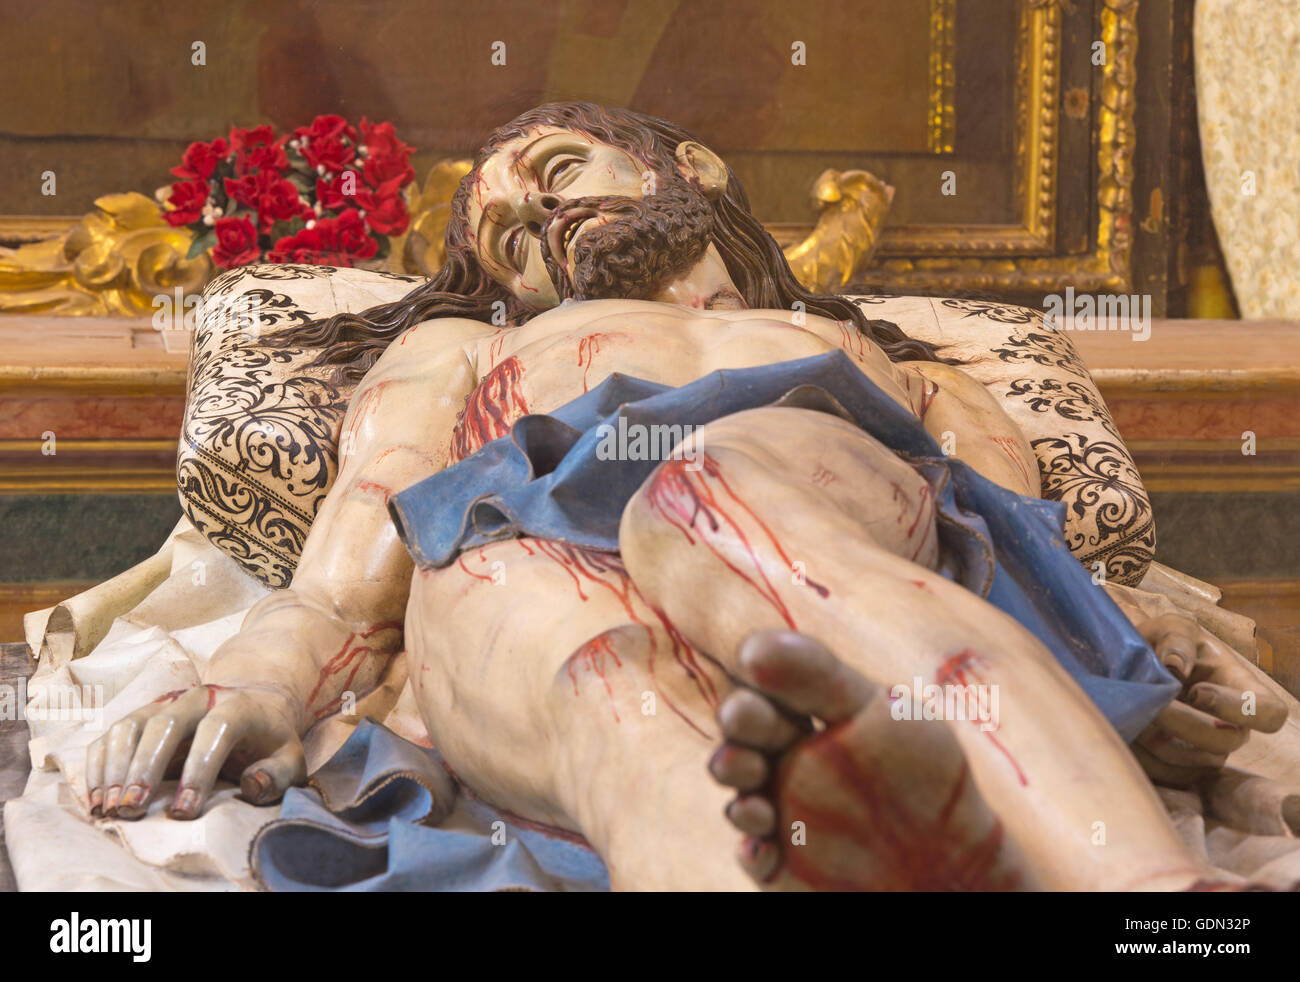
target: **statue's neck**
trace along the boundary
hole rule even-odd
[[[747,305],[731,278],[721,257],[714,245],[710,244],[701,258],[694,266],[662,288],[653,299],[697,309],[745,309]]]

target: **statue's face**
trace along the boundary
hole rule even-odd
[[[471,191],[468,216],[471,239],[480,264],[492,277],[528,306],[546,310],[561,301],[545,265],[541,238],[543,231],[560,232],[561,251],[567,253],[576,239],[599,215],[574,215],[562,230],[549,222],[557,207],[572,199],[593,196],[641,197],[643,165],[627,153],[567,130],[543,126],[504,145],[485,162]]]
[[[587,299],[609,297],[648,299],[657,281],[702,254],[712,229],[712,210],[705,197],[668,165],[652,169],[629,153],[576,132],[541,125],[500,147],[482,166],[471,189],[468,211],[470,242],[483,269],[524,304],[538,310],[553,308],[565,298]]]

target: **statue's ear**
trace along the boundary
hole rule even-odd
[[[725,193],[727,186],[727,168],[721,159],[712,151],[700,143],[693,141],[684,141],[677,146],[675,153],[676,164],[679,171],[687,180],[697,181],[702,191],[711,199],[719,198]]]

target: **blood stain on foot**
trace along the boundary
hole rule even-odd
[[[807,740],[797,750],[809,754],[834,774],[841,788],[848,788],[861,806],[861,814],[850,816],[820,806],[785,788],[779,792],[785,824],[795,819],[805,822],[811,835],[832,835],[853,842],[876,861],[870,881],[847,880],[829,873],[805,852],[806,846],[784,847],[781,869],[817,890],[887,890],[904,891],[949,890],[995,891],[1016,889],[1019,873],[997,869],[1005,831],[995,818],[988,832],[973,842],[963,840],[961,830],[950,827],[958,803],[969,787],[967,766],[964,760],[941,812],[931,821],[908,806],[903,789],[894,789],[872,768],[864,765],[843,739],[847,724],[838,724]]]

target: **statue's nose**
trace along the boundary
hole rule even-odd
[[[552,193],[521,192],[516,201],[516,210],[521,223],[528,232],[534,236],[540,237],[541,230],[553,211],[560,205],[561,199]]]

